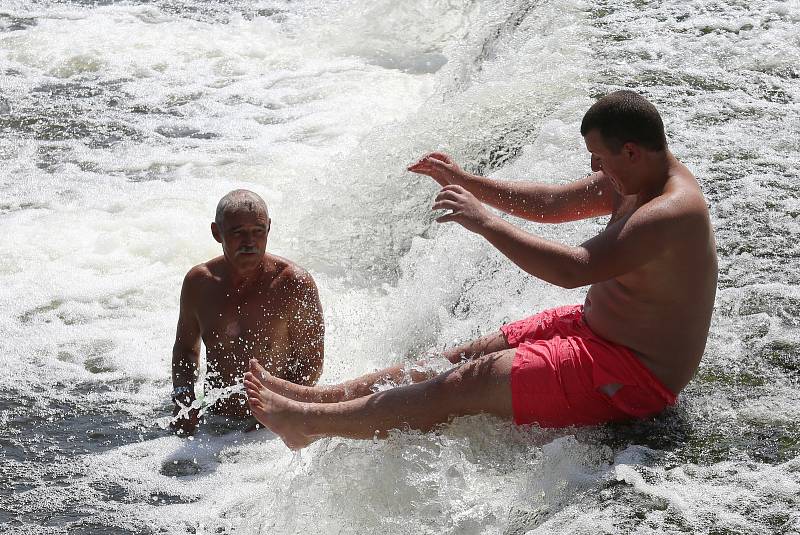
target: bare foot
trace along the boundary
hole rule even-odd
[[[258,421],[280,437],[289,449],[298,450],[307,446],[319,438],[312,435],[307,431],[306,413],[302,403],[288,399],[271,391],[263,385],[258,386],[252,381],[247,381],[245,385],[247,393],[249,406],[252,413]]]
[[[316,387],[310,387],[296,384],[274,376],[265,370],[256,359],[250,359],[249,364],[249,372],[244,375],[245,382],[253,382],[257,387],[262,386],[286,398],[297,401],[306,402],[325,402],[340,401],[339,397],[333,389]]]

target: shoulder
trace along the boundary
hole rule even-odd
[[[218,259],[216,258],[194,266],[187,272],[184,278],[184,283],[195,283],[214,278],[214,273],[217,269]]]
[[[701,228],[708,228],[710,224],[708,209],[705,199],[694,177],[690,176],[676,176],[670,180],[662,194],[648,202],[644,207],[642,216],[653,223],[660,223],[669,227],[674,231],[682,234],[684,238],[688,237],[683,233],[690,232],[695,235],[696,231]]]
[[[276,284],[290,291],[292,290],[304,292],[311,290],[316,291],[316,285],[314,280],[309,272],[297,264],[287,259],[273,255],[269,255],[269,259],[274,262],[276,273],[274,280]]]
[[[197,265],[191,268],[184,277],[183,284],[184,290],[192,291],[196,290],[205,285],[211,283],[219,278],[219,271],[221,267],[220,257]]]

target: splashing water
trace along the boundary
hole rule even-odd
[[[796,0],[739,2],[514,1],[424,0],[420,1],[108,2],[12,0],[0,7],[0,220],[3,232],[0,242],[0,355],[0,521],[3,533],[33,533],[796,533],[800,531],[800,297],[797,265],[800,170],[800,4]],[[264,431],[246,435],[229,426],[206,426],[194,440],[178,439],[163,429],[169,410],[169,366],[180,282],[188,268],[220,253],[208,230],[217,198],[234,187],[255,189],[268,201],[273,221],[269,249],[308,268],[320,287],[327,325],[325,384],[440,350],[546,307],[582,301],[583,290],[561,290],[526,276],[487,244],[457,226],[438,226],[429,212],[436,184],[403,169],[428,150],[444,149],[470,170],[503,179],[565,181],[587,173],[589,161],[578,132],[579,118],[595,97],[622,87],[633,87],[655,102],[664,116],[672,149],[697,175],[710,204],[720,250],[720,284],[709,343],[700,370],[674,409],[650,422],[558,431],[520,428],[486,417],[462,418],[432,436],[398,431],[385,441],[321,440],[297,456]],[[555,227],[521,223],[527,230],[567,243],[578,243],[603,227],[600,219]]]

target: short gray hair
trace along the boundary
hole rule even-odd
[[[230,192],[221,198],[216,207],[215,223],[222,228],[224,219],[226,213],[232,213],[239,210],[244,210],[256,212],[262,212],[269,217],[266,203],[259,195],[251,191],[243,189],[238,189]]]

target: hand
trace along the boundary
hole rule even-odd
[[[466,174],[447,154],[436,152],[432,152],[424,156],[417,162],[409,166],[407,170],[416,173],[428,175],[443,187],[452,184],[463,184]]]
[[[187,396],[183,399],[174,399],[173,418],[170,422],[170,427],[176,434],[184,436],[190,436],[194,434],[199,423],[199,409],[191,406],[194,399]],[[187,411],[184,407],[189,407]]]
[[[472,232],[479,233],[484,229],[493,216],[485,209],[480,201],[463,187],[456,185],[448,185],[443,188],[436,197],[432,210],[451,210],[451,213],[439,217],[435,220],[440,223],[455,221]]]

